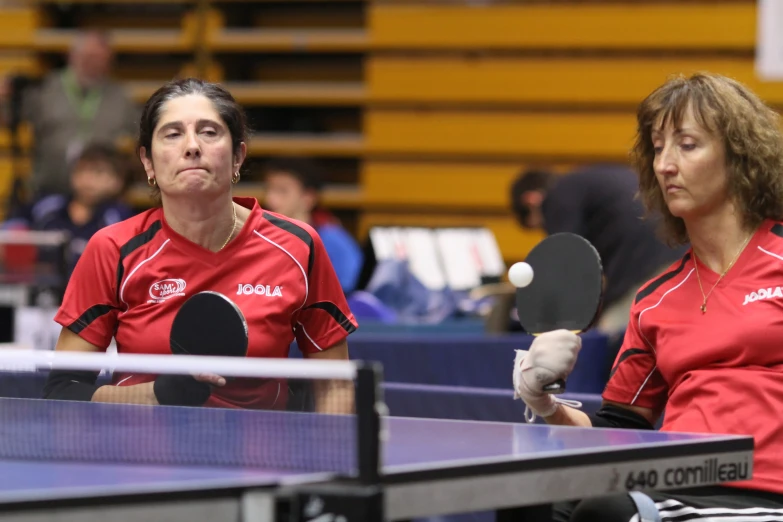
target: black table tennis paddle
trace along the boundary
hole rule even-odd
[[[577,333],[584,332],[592,326],[600,311],[603,298],[603,270],[600,256],[592,244],[579,235],[571,233],[558,233],[547,237],[532,249],[525,260],[533,269],[533,279],[529,286],[516,289],[516,301],[519,323],[528,334],[537,335],[554,330],[565,329]],[[544,391],[548,393],[561,393],[565,391],[565,382],[561,379],[545,386]]]
[[[170,349],[173,354],[245,357],[247,353],[248,343],[248,328],[244,315],[236,304],[227,297],[219,293],[211,291],[202,291],[188,298],[176,314],[170,332]]]

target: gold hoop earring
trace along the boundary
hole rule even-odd
[[[236,171],[232,177],[232,182],[233,184],[237,184],[240,179],[240,175],[239,171]]]
[[[149,186],[152,187],[156,186],[156,179],[153,177],[148,177],[147,180]]]

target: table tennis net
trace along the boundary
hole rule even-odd
[[[278,368],[268,377],[261,377],[265,365],[246,360],[251,377],[231,376],[223,389],[214,388],[208,402],[202,406],[164,406],[148,405],[150,386],[127,384],[147,377],[134,373],[129,378],[126,372],[101,372],[96,385],[121,389],[125,403],[112,403],[42,399],[49,374],[47,370],[2,366],[4,350],[0,350],[0,458],[6,460],[76,461],[80,462],[261,468],[301,472],[326,472],[352,476],[358,468],[358,417],[355,406],[355,381],[343,378],[282,377]],[[319,366],[317,361],[282,361],[303,373]],[[183,370],[171,373],[191,375]]]

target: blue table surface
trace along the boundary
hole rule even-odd
[[[3,472],[0,476],[0,501],[5,502],[184,490],[207,487],[262,486],[327,476],[339,466],[354,466],[354,444],[340,439],[355,431],[355,417],[295,413],[138,406],[16,399],[0,400],[0,456]],[[700,441],[733,438],[693,434],[675,434],[653,431],[607,430],[486,422],[391,417],[384,419],[389,433],[383,451],[384,473],[439,469],[477,462],[490,463],[684,444]],[[310,469],[304,469],[299,460],[329,454]],[[166,436],[176,435],[178,450],[165,443]],[[252,467],[240,462],[247,455],[258,460]],[[262,459],[272,455],[277,465],[263,465]],[[116,438],[125,429],[131,436]],[[173,456],[162,454],[173,450]],[[171,456],[175,462],[164,462]]]

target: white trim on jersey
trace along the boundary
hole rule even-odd
[[[661,297],[658,302],[640,312],[638,320],[638,327],[640,335],[654,353],[656,355],[656,351],[654,347],[644,334],[642,327],[642,318],[644,313],[657,307],[660,305],[666,296],[683,285],[687,281],[694,271],[692,268],[685,276],[682,281],[675,286],[665,292]],[[641,393],[657,367],[655,366],[637,391],[631,403],[633,405]]]
[[[686,275],[680,283],[665,292],[661,297],[658,302],[651,306],[641,311],[639,315],[638,322],[638,326],[640,334],[644,340],[653,351],[655,354],[655,349],[651,342],[646,337],[643,332],[641,323],[644,313],[657,307],[660,305],[666,296],[683,285],[689,278],[693,273],[695,269],[691,269]]]
[[[278,380],[278,388],[276,396],[273,402],[270,406],[270,408],[276,405],[277,401],[279,398],[281,390],[281,384]]]
[[[760,246],[756,247],[764,253],[777,259],[783,261],[783,257],[779,255],[764,249]]]
[[[122,303],[126,305],[126,310],[127,312],[128,303],[124,301],[124,290],[128,282],[138,269],[146,263],[158,255],[162,250],[170,241],[170,239],[166,239],[156,252],[147,258],[142,261],[136,266],[133,269],[125,279],[121,286],[119,296]]]
[[[631,401],[630,405],[634,405],[639,396],[643,389],[646,385],[649,380],[654,373],[657,368],[657,363],[652,369],[639,388]]]
[[[294,256],[284,248],[278,244],[266,237],[255,229],[253,232],[264,240],[278,248],[287,254],[296,264],[299,268],[303,276],[304,281],[305,285],[305,298],[300,308],[301,309],[306,304],[309,294],[309,285],[307,275],[305,271],[302,266]]]
[[[721,507],[699,508],[690,507],[675,499],[671,499],[655,504],[658,509],[662,522],[669,520],[675,520],[687,515],[691,515],[686,519],[706,522],[783,522],[783,509],[752,507],[754,508],[727,508]],[[635,514],[628,522],[639,522],[639,515]]]
[[[297,324],[301,327],[302,331],[307,338],[319,351],[323,351],[323,347],[322,349],[309,335],[306,331],[304,326],[301,322],[297,322]]]
[[[117,382],[115,386],[119,386],[126,381],[132,378],[133,376],[134,375],[129,375],[129,376],[123,379],[118,382]]]

